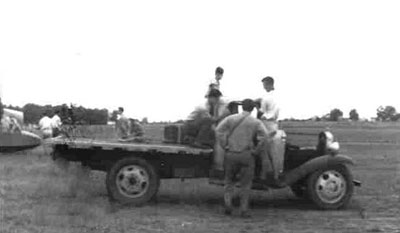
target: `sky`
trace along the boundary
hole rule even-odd
[[[307,118],[328,113],[332,108],[340,108],[346,116],[351,109],[356,108],[361,117],[374,117],[379,105],[391,105],[400,110],[399,85],[400,65],[400,1],[320,1],[236,1],[232,0],[206,1],[171,0],[167,1],[116,1],[86,0],[12,1],[0,0],[0,93],[4,103],[21,106],[27,103],[48,104],[72,103],[89,107],[115,109],[120,106],[124,106],[127,115],[137,118],[147,117],[152,121],[184,119],[195,107],[205,101],[204,96],[217,66],[221,66],[226,70],[220,88],[227,99],[257,98],[264,94],[260,80],[267,75],[275,78],[277,100],[281,109],[281,118]]]

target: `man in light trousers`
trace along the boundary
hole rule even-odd
[[[262,79],[263,86],[266,92],[260,99],[256,100],[260,105],[258,110],[259,112],[259,118],[270,133],[266,139],[265,148],[260,154],[261,159],[262,163],[262,167],[259,178],[262,180],[267,181],[271,178],[278,182],[280,172],[276,163],[278,160],[277,155],[278,157],[277,144],[274,138],[278,130],[278,125],[277,121],[279,116],[279,108],[275,96],[274,79],[269,76]]]

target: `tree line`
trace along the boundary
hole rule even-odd
[[[377,108],[376,118],[374,118],[378,121],[399,121],[400,119],[400,115],[393,106],[381,106]],[[323,120],[328,121],[338,121],[344,118],[344,112],[337,108],[336,108],[332,110],[327,114],[321,117],[315,117],[317,118],[315,120],[319,121]],[[359,114],[356,109],[352,109],[349,113],[348,115],[348,119],[352,121],[356,121],[360,120],[360,118]]]
[[[108,109],[96,109],[86,108],[82,106],[76,106],[64,104],[55,106],[49,105],[39,105],[31,103],[27,104],[22,107],[2,104],[0,98],[0,116],[2,115],[3,107],[24,112],[24,123],[29,124],[37,124],[43,115],[52,116],[57,112],[64,124],[101,125],[105,125],[109,121],[116,121],[117,115],[117,111],[113,111],[110,115]],[[376,120],[381,121],[400,121],[400,112],[399,114],[394,106],[380,106],[376,111]],[[344,118],[344,112],[337,108],[336,108],[321,117],[315,117],[311,120],[322,121],[338,121]],[[348,115],[348,119],[354,121],[360,120],[359,114],[356,109],[352,109]],[[145,124],[149,123],[146,117],[140,121]],[[297,119],[289,119],[293,121]],[[177,122],[184,122],[181,120]]]

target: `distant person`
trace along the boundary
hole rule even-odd
[[[276,181],[278,179],[279,171],[276,170],[274,161],[277,160],[277,146],[275,142],[274,137],[278,130],[278,126],[279,108],[276,99],[275,95],[274,79],[269,76],[262,79],[263,87],[265,91],[264,95],[260,99],[256,100],[259,104],[258,114],[259,118],[264,124],[264,125],[271,134],[267,137],[267,142],[264,151],[260,155],[262,163],[262,167],[259,178],[262,180],[267,180],[267,175],[273,175],[273,177]]]
[[[220,83],[223,77],[224,71],[225,70],[221,67],[217,67],[215,71],[215,78],[211,80],[209,85],[207,95],[213,89],[219,90],[221,91],[220,87]]]
[[[264,148],[265,138],[268,132],[262,122],[250,115],[255,105],[254,101],[246,98],[242,104],[243,112],[226,117],[218,126],[216,130],[219,143],[225,151],[225,158],[224,162],[225,166],[225,192],[224,196],[225,208],[225,215],[232,215],[232,200],[234,192],[235,180],[236,175],[240,175],[239,181],[241,189],[240,194],[240,212],[242,217],[251,217],[248,212],[249,200],[249,196],[254,175],[255,165],[255,160],[252,154],[256,154]],[[254,138],[258,138],[260,141],[257,146],[254,143]]]
[[[58,110],[56,110],[52,118],[51,117],[52,125],[53,137],[57,137],[60,134],[61,130],[62,122],[60,116],[59,118],[60,111]]]
[[[10,131],[14,133],[21,133],[21,129],[22,131],[20,124],[19,124],[17,119],[14,117],[10,117]]]
[[[127,139],[129,135],[129,128],[130,122],[128,118],[124,115],[124,109],[123,107],[119,107],[118,109],[116,125],[115,125],[117,132],[118,138],[123,139]]]
[[[42,117],[39,121],[38,126],[40,130],[42,133],[44,139],[49,138],[51,138],[53,135],[52,121],[50,117],[45,113],[41,115],[43,116]]]
[[[21,131],[21,127],[18,122],[14,117],[10,116],[3,116],[1,119],[0,123],[1,125],[1,130],[2,132],[15,133],[20,133]]]

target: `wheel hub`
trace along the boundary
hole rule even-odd
[[[318,179],[317,178],[316,186],[317,194],[321,200],[327,203],[335,203],[341,200],[345,194],[346,192],[346,183],[345,179],[339,172],[332,170],[328,171],[326,171],[320,175]]]
[[[118,189],[120,193],[130,198],[136,198],[141,196],[145,194],[148,188],[149,184],[149,176],[147,171],[143,168],[139,166],[135,165],[130,165],[124,167],[120,169],[116,178],[116,182]]]

